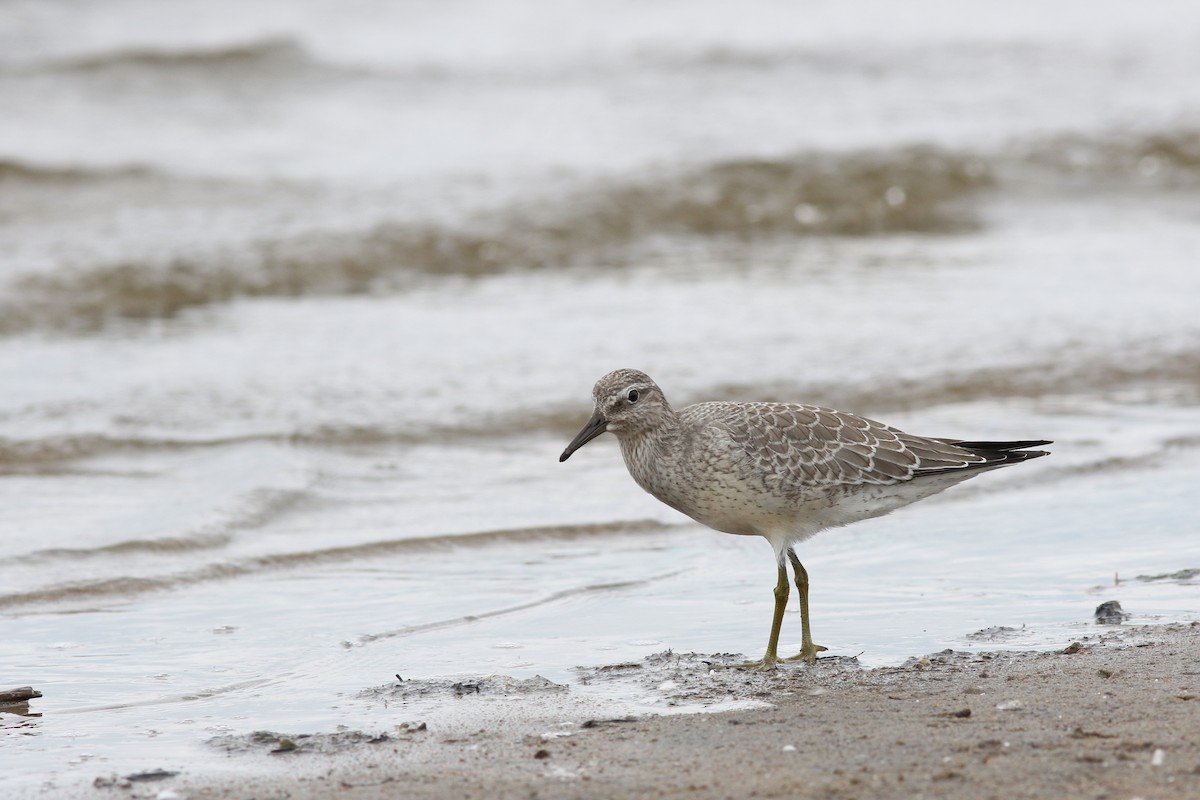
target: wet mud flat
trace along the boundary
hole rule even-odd
[[[789,665],[768,674],[719,668],[735,656],[661,653],[644,660],[581,670],[578,687],[565,688],[544,680],[513,681],[493,677],[426,685],[414,680],[364,691],[364,695],[402,705],[405,698],[453,692],[465,703],[482,703],[489,697],[519,698],[521,714],[462,716],[442,723],[407,720],[386,731],[343,731],[307,734],[264,732],[214,738],[205,746],[214,759],[153,782],[99,779],[78,796],[157,797],[166,790],[188,798],[413,797],[417,798],[764,797],[1127,797],[1190,798],[1200,794],[1200,623],[1126,627],[1080,636],[1051,651],[940,652],[911,659],[900,666],[865,669],[853,658],[822,658],[815,666]],[[632,682],[661,694],[664,711],[736,699],[759,702],[759,707],[710,714],[588,715],[604,707],[563,704],[577,689],[606,682]]]

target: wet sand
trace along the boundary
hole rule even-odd
[[[823,658],[814,668],[791,664],[769,675],[709,667],[731,657],[661,654],[644,662],[590,670],[580,680],[641,680],[686,703],[734,698],[768,701],[771,707],[718,713],[566,721],[547,706],[545,718],[468,724],[452,729],[409,722],[384,735],[354,732],[308,737],[264,735],[226,739],[224,766],[110,789],[87,788],[90,795],[154,797],[168,788],[187,798],[354,798],[831,797],[987,797],[1192,798],[1200,796],[1200,623],[1094,629],[1052,652],[944,652],[913,659],[898,667],[862,669],[853,658]]]

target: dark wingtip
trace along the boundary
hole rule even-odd
[[[985,459],[983,463],[972,463],[943,468],[918,469],[916,474],[927,475],[987,469],[1006,466],[1049,455],[1050,451],[1025,449],[1054,443],[1048,440],[996,441],[972,441],[942,440],[959,447],[965,449]]]
[[[1003,465],[1016,463],[1049,455],[1049,451],[1041,450],[1030,450],[1029,448],[1052,444],[1050,440],[1023,440],[1021,441],[991,442],[984,441],[968,442],[956,442],[957,446],[962,447],[983,456],[988,459],[989,465]]]
[[[985,450],[997,452],[1009,452],[1052,444],[1054,442],[1047,440],[1022,440],[1018,441],[953,441],[956,446],[972,450]]]

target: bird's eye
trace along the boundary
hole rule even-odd
[[[640,395],[637,389],[630,389],[627,395],[627,398],[630,403],[634,403],[639,399]]]

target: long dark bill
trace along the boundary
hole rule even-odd
[[[597,411],[568,445],[559,458],[560,463],[566,461],[574,452],[587,443],[605,432],[607,428],[607,422]]]

